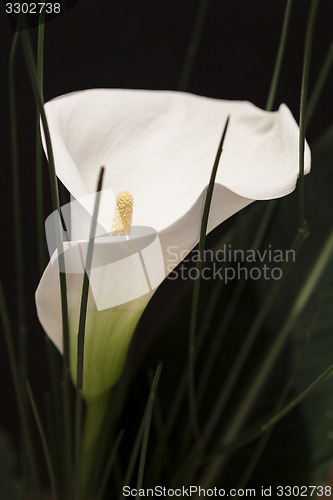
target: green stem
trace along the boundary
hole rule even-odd
[[[292,371],[285,386],[280,395],[274,411],[275,415],[280,413],[283,409],[286,399],[293,386],[297,373],[300,367],[311,338],[319,317],[328,291],[328,287],[326,287],[318,306],[309,328],[304,338],[303,344],[294,364]],[[256,448],[246,469],[243,474],[237,487],[242,488],[246,487],[257,466],[268,441],[274,429],[274,426],[270,426],[263,434]]]
[[[29,470],[31,473],[33,494],[33,498],[40,498],[40,489],[37,465],[36,459],[34,451],[32,437],[30,432],[29,421],[27,414],[26,399],[24,396],[23,386],[18,366],[15,350],[12,330],[1,282],[0,285],[0,312],[3,325],[4,333],[12,375],[14,387],[19,413],[22,430],[28,462]]]
[[[277,423],[283,418],[306,398],[315,390],[330,378],[333,374],[333,365],[328,368],[313,382],[303,392],[287,405],[276,415],[269,420],[266,424],[261,427],[261,431],[265,431]]]
[[[46,262],[43,203],[43,154],[41,138],[40,121],[40,114],[38,110],[38,106],[36,106],[36,204],[37,226],[38,257],[40,276],[45,268]],[[52,402],[53,410],[56,416],[55,420],[57,426],[56,431],[58,434],[63,431],[62,426],[61,406],[60,376],[58,368],[58,354],[55,349],[48,336],[45,333],[45,344],[50,380],[53,398]],[[44,102],[43,93],[43,70],[44,48],[44,31],[45,9],[43,9],[39,17],[37,52],[37,76],[39,83],[42,99]]]
[[[288,316],[266,356],[253,381],[250,388],[236,413],[236,417],[233,420],[223,439],[223,446],[228,446],[236,436],[243,424],[268,375],[278,356],[290,330],[296,319],[301,313],[308,301],[333,252],[333,229],[329,235],[323,248],[315,264],[303,286]],[[221,456],[212,463],[203,481],[203,483],[210,482],[220,469],[223,458]],[[270,422],[270,426],[274,422],[274,416]]]
[[[63,252],[63,247],[62,230],[60,222],[60,210],[57,180],[51,139],[43,103],[43,98],[38,79],[34,57],[28,32],[27,30],[22,30],[20,34],[23,50],[30,79],[35,99],[42,122],[49,164],[49,173],[51,189],[51,194],[53,210],[58,212],[59,217],[55,219],[55,230],[59,263],[59,267],[63,272],[59,273],[61,297],[62,323],[63,345],[63,412],[65,435],[65,458],[67,474],[68,490],[68,498],[70,498],[71,482],[72,456],[71,438],[72,434],[71,430],[70,391],[69,345],[68,309],[67,298],[67,290],[65,268],[65,262]]]
[[[211,438],[215,429],[219,422],[220,416],[225,408],[237,380],[245,361],[247,358],[261,328],[281,288],[290,269],[292,263],[286,262],[282,268],[282,278],[271,286],[266,298],[255,319],[238,354],[214,408],[203,431],[203,435],[204,443],[207,444]],[[192,480],[195,470],[195,466],[198,466],[203,449],[198,448],[195,444],[187,457],[189,457],[182,467],[187,472],[188,482]],[[209,466],[205,470],[200,480],[199,484],[208,486],[215,477],[218,470],[223,464],[223,457],[218,458]],[[308,234],[304,230],[299,230],[291,248],[297,253]]]
[[[292,0],[287,0],[284,18],[277,56],[271,84],[269,94],[266,105],[266,111],[272,111],[275,97],[281,70],[285,50],[288,31],[289,27],[292,4]],[[259,248],[264,234],[270,221],[277,202],[275,200],[270,202],[263,221],[259,228],[253,243],[253,248]],[[219,349],[214,349],[212,355],[208,356],[208,365],[202,377],[199,390],[200,398],[201,399],[205,385],[212,367],[215,356]],[[232,301],[233,305],[231,309],[234,311],[245,285],[243,282],[237,288],[233,296]],[[225,328],[232,316],[232,315],[228,309],[227,320],[222,320],[221,325]],[[223,340],[220,338],[219,343]]]
[[[305,140],[306,116],[307,97],[309,72],[311,55],[312,43],[314,29],[317,10],[319,4],[319,0],[312,0],[308,22],[306,35],[304,55],[301,90],[300,113],[299,138],[299,211],[300,227],[304,228],[306,223],[305,219],[304,202],[305,191],[304,184],[304,162]]]
[[[76,469],[75,492],[75,499],[80,500],[81,496],[80,490],[81,486],[81,466],[80,462],[81,446],[82,403],[84,366],[84,354],[85,332],[87,309],[89,290],[89,276],[92,263],[94,241],[97,224],[97,219],[104,172],[103,166],[100,171],[98,182],[94,209],[91,226],[87,253],[85,265],[85,271],[83,279],[80,312],[78,332],[77,353],[76,393],[75,404],[75,459]],[[84,475],[87,475],[88,471],[84,471]]]
[[[216,450],[214,454],[205,456],[201,463],[210,462],[223,454],[229,454],[241,448],[250,443],[266,432],[274,426],[281,420],[291,411],[295,408],[315,390],[333,375],[333,365],[331,365],[316,379],[300,394],[278,412],[271,417],[263,424],[258,427],[254,430],[251,430],[244,435],[238,440],[228,445],[224,445]]]
[[[146,408],[144,413],[137,431],[136,436],[129,459],[127,462],[127,466],[123,483],[123,486],[129,485],[131,481],[134,471],[136,461],[140,451],[140,446],[144,432],[145,422]],[[123,496],[122,491],[117,500],[123,500]]]
[[[158,385],[162,367],[162,364],[160,363],[157,368],[155,374],[151,388],[149,397],[145,413],[145,420],[140,460],[139,465],[137,484],[137,490],[140,490],[142,488],[145,466],[149,435],[150,431],[151,420],[157,388]],[[140,495],[138,493],[137,497],[138,499]]]
[[[42,149],[40,125],[40,114],[37,106],[36,129],[36,199],[37,223],[38,254],[40,275],[42,273],[45,267],[45,253],[44,230],[43,198],[43,185],[42,162]],[[38,37],[37,60],[37,76],[42,95],[43,97],[43,64],[44,42],[44,25],[45,9],[43,9],[39,19]]]
[[[29,382],[26,380],[27,389],[33,411],[38,429],[40,436],[42,444],[49,476],[51,485],[51,489],[53,497],[53,500],[58,500],[58,499],[54,469],[46,437],[45,433],[39,413],[37,407],[33,393]]]
[[[283,277],[278,281],[275,281],[270,290],[249,331],[226,381],[217,403],[205,428],[204,434],[206,439],[209,440],[212,436],[220,417],[231,394],[243,366],[263,324],[283,284],[291,266],[291,262],[286,262],[282,268]],[[308,234],[300,230],[295,239],[291,248],[297,253]]]
[[[109,437],[114,434],[114,428],[115,424],[119,419],[125,402],[130,380],[129,371],[125,369],[116,385],[112,388],[112,395],[109,402],[102,431],[101,432],[101,437],[98,452],[97,450],[96,462],[93,473],[92,482],[92,491],[97,491],[100,485],[101,477],[105,478],[106,471],[104,459],[108,454],[109,446]]]
[[[333,41],[330,46],[322,67],[308,103],[307,109],[306,122],[306,127],[308,126],[311,119],[326,81],[333,64]]]
[[[266,105],[266,111],[272,111],[277,88],[281,71],[282,64],[285,51],[287,36],[289,27],[291,10],[292,4],[292,0],[287,0],[284,17],[282,29],[277,56],[270,89]]]
[[[25,272],[23,254],[23,248],[21,208],[20,180],[19,161],[18,131],[17,114],[15,92],[15,83],[14,66],[18,43],[19,34],[17,31],[14,36],[10,52],[9,67],[9,97],[10,113],[11,135],[12,171],[13,193],[13,203],[15,250],[16,284],[17,302],[17,321],[19,336],[18,340],[19,346],[19,363],[22,381],[26,380],[27,374],[27,330],[26,317],[25,294]]]
[[[238,281],[238,282],[228,304],[225,314],[222,318],[217,328],[217,335],[212,343],[208,354],[206,357],[204,365],[201,371],[201,376],[198,389],[198,404],[200,405],[210,376],[216,359],[219,354],[224,335],[230,324],[246,285],[246,280]],[[256,251],[259,249],[263,239],[271,220],[272,215],[276,206],[276,199],[267,203],[265,212],[262,218],[250,248]]]
[[[273,106],[282,65],[286,44],[291,12],[292,0],[287,0],[284,18],[280,40],[278,52],[268,98],[266,106],[266,111],[272,111]],[[254,248],[259,247],[264,233],[268,224],[271,219],[272,214],[276,205],[276,201],[275,200],[270,203],[266,214],[264,220],[259,229],[253,244]],[[209,365],[203,378],[200,385],[200,392],[202,397],[203,387],[205,387],[205,382],[210,372],[213,361],[215,355],[206,357],[209,361]],[[245,284],[241,284],[235,293],[233,299],[234,306],[235,308],[240,297]],[[232,315],[228,313],[228,318],[232,318]],[[218,352],[216,349],[214,353]]]
[[[168,443],[168,439],[176,423],[186,393],[188,376],[188,364],[185,364],[182,375],[179,382],[169,410],[161,431],[161,435],[156,446],[150,462],[150,466],[148,472],[148,476],[150,477],[153,469],[155,470],[154,475],[154,479],[158,482],[159,475],[162,471],[163,463],[159,460],[162,453],[165,458],[167,454],[162,452],[166,447]],[[215,284],[213,291],[210,297],[199,326],[198,330],[195,353],[195,358],[196,360],[206,335],[209,330],[212,317],[217,305],[223,285],[223,281],[219,280]],[[185,441],[185,434],[179,449],[184,449],[187,444],[187,439],[190,439],[191,435],[191,429],[188,429]],[[157,466],[160,470],[156,473]]]
[[[137,431],[136,436],[129,459],[123,483],[123,486],[130,485],[133,474],[135,465],[140,449],[141,444],[141,453],[138,478],[138,485],[142,481],[145,460],[146,448],[149,433],[151,414],[162,367],[162,362],[157,367],[152,384],[144,413]],[[122,500],[123,496],[122,491],[117,500]]]
[[[101,482],[98,493],[97,500],[103,500],[109,477],[110,473],[115,462],[120,444],[124,434],[124,430],[121,430],[117,438],[113,447],[109,458],[107,462],[103,476]]]
[[[25,290],[25,272],[23,252],[22,220],[20,184],[19,145],[18,130],[17,111],[15,91],[15,61],[19,37],[19,27],[14,35],[9,58],[9,104],[10,114],[11,148],[12,184],[14,241],[15,243],[15,267],[17,320],[19,368],[22,385],[27,377],[28,368],[27,349],[27,332],[26,313]],[[28,458],[24,436],[22,427],[21,430],[23,440],[21,444],[24,485],[26,482],[26,472],[29,469]],[[26,405],[27,401],[25,390],[22,395]]]
[[[185,61],[179,81],[178,86],[178,91],[183,91],[187,90],[189,82],[192,72],[198,48],[202,34],[204,26],[210,0],[200,0],[200,1],[192,32],[190,40],[188,47]]]
[[[199,301],[200,285],[200,279],[202,268],[203,259],[199,257],[196,268],[198,269],[197,275],[200,277],[194,282],[190,321],[189,346],[189,360],[188,383],[189,406],[192,431],[196,439],[200,441],[200,434],[195,397],[195,339]],[[210,208],[213,192],[215,180],[224,142],[228,127],[230,117],[228,115],[218,148],[211,174],[209,184],[207,189],[201,225],[199,244],[199,255],[202,256],[204,249]]]

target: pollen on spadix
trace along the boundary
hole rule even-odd
[[[133,195],[126,191],[119,193],[116,200],[116,206],[113,218],[112,227],[112,235],[129,235],[132,223],[133,211]]]

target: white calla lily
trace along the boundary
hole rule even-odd
[[[132,227],[146,227],[155,229],[164,268],[161,274],[158,251],[146,252],[145,262],[149,273],[151,261],[155,279],[151,286],[133,294],[129,285],[122,287],[122,278],[133,284],[142,272],[142,263],[134,264],[123,265],[119,281],[106,274],[106,266],[95,266],[89,299],[85,340],[85,359],[83,392],[87,399],[100,395],[112,386],[120,374],[131,338],[138,321],[153,292],[163,279],[198,242],[205,195],[222,129],[227,116],[231,116],[220,165],[216,178],[208,225],[209,231],[255,200],[264,200],[281,197],[293,191],[298,177],[298,127],[288,108],[282,104],[277,112],[266,112],[247,102],[227,101],[168,91],[120,90],[97,89],[72,93],[52,100],[45,106],[51,137],[57,175],[75,200],[85,209],[86,217],[72,215],[71,243],[65,245],[66,265],[76,260],[86,242],[82,234],[82,225],[88,228],[93,207],[92,201],[100,166],[105,166],[104,183],[98,218],[102,236],[111,231],[117,193],[127,191],[134,197]],[[43,328],[61,352],[62,346],[62,335],[59,278],[55,255],[47,266],[36,292],[37,313]],[[74,379],[76,370],[76,345],[83,273],[84,268],[73,271],[70,265],[67,274],[70,332],[71,369]],[[94,253],[105,257],[112,251],[112,238],[96,237],[94,244]],[[305,156],[305,174],[310,171],[310,150],[306,145]],[[168,249],[172,246],[172,262]]]

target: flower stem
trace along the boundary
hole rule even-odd
[[[109,392],[97,398],[91,399],[86,401],[86,409],[84,425],[82,436],[82,444],[80,441],[80,456],[78,457],[80,468],[80,473],[76,480],[80,480],[80,486],[76,488],[76,494],[80,491],[80,496],[75,496],[81,500],[90,500],[91,496],[91,482],[92,474],[96,460],[96,454],[99,447],[99,442],[109,399]]]

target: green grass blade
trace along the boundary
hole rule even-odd
[[[306,124],[307,128],[312,117],[320,96],[332,67],[333,63],[333,41],[330,46],[321,69],[316,82],[310,98],[307,107]]]
[[[267,432],[315,390],[333,375],[333,365],[332,365],[327,369],[298,396],[271,417],[268,418],[264,423],[259,426],[255,426],[255,428],[248,431],[237,440],[227,445],[223,445],[222,447],[218,447],[213,454],[206,456],[202,461],[202,463],[210,462],[217,456],[229,454],[243,447]]]
[[[200,404],[204,395],[205,389],[212,371],[215,362],[220,350],[224,336],[224,332],[226,332],[233,317],[246,285],[246,281],[244,280],[238,282],[228,304],[225,314],[222,318],[217,328],[217,334],[215,335],[215,339],[212,343],[201,372],[201,375],[198,387],[198,404]],[[255,251],[259,249],[270,223],[274,211],[276,206],[275,200],[266,204],[266,209],[260,223],[250,248]]]
[[[184,371],[168,414],[165,423],[164,434],[166,440],[171,433],[176,421],[186,392],[188,376],[188,363],[184,367]],[[223,283],[219,281],[220,285],[214,288],[214,292],[204,313],[201,324],[198,330],[196,355],[200,349],[217,302]],[[168,315],[172,314],[179,306],[180,301],[183,300],[185,295],[188,291],[189,284],[187,284],[178,291],[177,289],[174,296],[170,301],[171,303],[164,309],[154,327],[154,331],[158,332],[160,327],[162,326]],[[228,235],[219,240],[215,248],[220,248],[224,244],[228,244],[232,239],[235,232],[233,228],[228,233]]]
[[[210,417],[206,423],[203,432],[204,443],[208,443],[212,436],[218,424],[220,417],[224,410],[245,362],[248,356],[260,330],[272,306],[291,267],[291,263],[285,262],[282,268],[283,276],[279,281],[275,281],[271,287],[262,306],[259,311],[251,327],[231,369],[223,387],[218,397],[216,404],[211,413]],[[189,481],[191,481],[195,472],[195,464],[198,465],[200,461],[200,456],[203,452],[203,448],[194,445],[190,451],[186,460],[183,465],[183,469],[187,471]],[[217,459],[204,471],[199,484],[207,486],[212,481],[224,460],[222,456],[219,463]],[[304,231],[299,231],[291,248],[297,253],[307,235]]]
[[[224,445],[230,444],[235,438],[248,415],[250,410],[264,383],[281,349],[294,322],[306,305],[333,252],[333,231],[331,231],[319,256],[308,276],[289,314],[268,352],[253,381],[250,388],[238,409],[231,425],[222,438]],[[213,467],[216,471],[218,467],[216,462]]]
[[[157,368],[155,374],[152,385],[145,413],[144,422],[144,427],[142,443],[137,482],[137,490],[141,490],[143,483],[143,479],[145,467],[146,457],[147,452],[151,421],[151,420],[156,393],[160,377],[162,367],[162,363],[160,363]]]
[[[135,466],[136,461],[139,454],[141,444],[144,431],[145,417],[145,413],[144,413],[138,429],[133,447],[129,458],[124,481],[123,486],[129,485],[132,478]],[[122,491],[118,497],[118,500],[123,500],[123,496]]]
[[[188,391],[190,418],[193,435],[198,440],[200,440],[200,434],[195,397],[195,338],[197,322],[197,316],[199,300],[200,286],[200,279],[202,268],[202,260],[204,259],[199,258],[196,267],[199,278],[194,281],[190,320],[189,345],[189,359],[188,382]],[[224,142],[228,127],[230,117],[228,117],[225,124],[213,166],[209,183],[207,190],[206,195],[201,225],[199,244],[198,247],[199,255],[202,256],[203,254],[205,244],[209,213],[217,170],[222,152]]]
[[[303,72],[302,87],[301,113],[300,126],[300,221],[301,229],[304,234],[306,231],[306,224],[304,218],[304,136],[305,128],[301,126],[304,122],[307,87],[312,39],[316,10],[318,2],[314,0],[311,8],[307,33]],[[272,107],[274,98],[271,96],[273,95],[272,90],[275,84],[273,79],[269,100],[267,104],[268,110]],[[290,15],[290,10],[291,5],[287,6],[285,17],[285,21],[288,26],[288,18]],[[276,69],[281,62],[278,61],[277,62]],[[226,402],[226,398],[222,407],[223,409]],[[280,49],[283,44],[280,43]],[[283,35],[282,34],[281,40],[282,42]],[[230,395],[230,390],[228,391]],[[220,414],[219,410],[218,414]],[[236,366],[237,368],[237,361]]]
[[[9,359],[13,380],[14,387],[19,413],[22,429],[22,433],[25,443],[25,447],[27,455],[29,468],[31,472],[32,481],[32,485],[34,489],[34,498],[40,498],[40,488],[37,465],[33,444],[32,436],[30,432],[29,421],[27,414],[27,408],[25,402],[23,387],[17,362],[12,331],[2,286],[0,282],[0,310],[4,331],[4,333]]]
[[[224,337],[224,332],[226,332],[235,312],[240,299],[244,291],[246,283],[245,281],[238,282],[234,291],[226,307],[226,311],[217,327],[214,339],[210,344],[209,351],[205,358],[203,366],[201,370],[197,394],[197,403],[199,407],[202,403],[202,401],[210,375],[220,350]],[[254,250],[260,247],[265,234],[268,227],[274,210],[276,205],[275,200],[272,202],[268,202],[263,216],[261,222],[255,235],[251,246]],[[181,450],[185,451],[185,445],[189,444],[190,433],[188,428],[185,430]],[[195,454],[193,449],[190,455]],[[242,230],[242,226],[238,229]]]
[[[305,140],[305,135],[307,111],[306,107],[307,105],[308,82],[311,56],[312,44],[315,23],[319,0],[312,0],[307,27],[304,54],[301,90],[300,113],[299,138],[299,180],[298,184],[299,196],[299,211],[300,227],[304,228],[306,224],[305,218],[304,201],[305,192],[304,181],[304,162]]]
[[[298,371],[300,367],[306,351],[315,328],[328,292],[328,287],[326,287],[320,301],[304,339],[301,349],[296,359],[291,373],[288,380],[279,397],[273,413],[277,414],[282,410],[286,399],[292,387]],[[270,426],[263,434],[254,452],[251,457],[250,461],[243,474],[237,487],[240,488],[245,488],[253,474],[269,439],[274,429],[274,426]]]
[[[177,421],[177,418],[181,410],[183,401],[186,395],[186,391],[188,383],[188,364],[185,364],[184,369],[169,410],[163,426],[163,432],[161,435],[153,454],[153,456],[148,474],[150,476],[151,471],[156,465],[157,458],[161,453],[163,449],[167,446],[168,439],[172,432]],[[201,321],[198,330],[196,345],[195,356],[197,359],[197,355],[203,343],[206,334],[209,329],[212,317],[217,305],[221,290],[223,286],[223,281],[216,281],[213,292],[206,307]],[[184,438],[181,444],[179,453],[182,454],[182,449],[185,449],[190,438],[191,434],[191,430],[187,428],[188,433],[184,434]],[[153,476],[157,482],[156,474]],[[162,471],[160,468],[160,474]]]
[[[286,46],[286,42],[289,28],[291,11],[292,5],[292,0],[287,0],[286,5],[281,35],[273,75],[266,106],[266,111],[272,111],[274,104],[275,97],[280,75]]]
[[[198,48],[200,42],[204,27],[205,22],[210,0],[200,0],[190,40],[188,47],[185,61],[179,81],[178,86],[178,91],[183,91],[187,90],[188,86],[191,76]]]
[[[234,387],[239,375],[262,326],[286,278],[291,267],[292,263],[286,261],[282,267],[283,276],[279,281],[275,281],[271,287],[265,300],[254,321],[242,346],[221,393],[216,406],[213,411],[211,416],[205,428],[204,434],[207,440],[211,438],[219,420],[221,414],[225,407]],[[300,231],[299,231],[291,247],[297,254],[308,234]]]
[[[238,442],[223,446],[215,451],[219,456],[214,455],[207,456],[202,462],[211,461],[215,459],[219,459],[223,455],[229,454],[234,451],[244,446],[260,436],[274,426],[296,407],[313,392],[325,382],[333,375],[333,365],[331,365],[300,394],[289,403],[280,411],[272,417],[258,429],[240,440]],[[205,483],[209,484],[211,478],[204,477]]]
[[[22,385],[27,377],[28,367],[27,338],[28,333],[26,317],[25,276],[25,272],[23,248],[23,237],[20,180],[20,169],[19,146],[18,119],[15,86],[15,62],[19,37],[18,29],[14,35],[11,47],[9,61],[9,99],[10,121],[11,143],[12,190],[13,210],[14,244],[15,242],[15,282],[16,306],[17,314],[16,318],[19,365],[20,376]],[[23,472],[23,484],[26,484],[27,477],[26,473],[29,468],[28,459],[28,455],[25,449],[25,441],[23,437],[23,430],[21,429],[22,438],[21,449]],[[26,406],[28,402],[25,391],[23,391],[23,396]]]
[[[292,4],[292,0],[287,0],[286,5],[285,12],[279,46],[272,79],[272,80],[266,105],[266,111],[271,111],[273,107],[282,65],[285,49],[290,20]],[[273,214],[277,201],[275,200],[269,203],[267,212],[259,229],[253,243],[253,248],[259,248],[264,234]],[[214,362],[215,355],[218,349],[214,349],[213,356],[207,355],[208,365],[204,371],[199,388],[199,399],[201,399],[203,394],[205,385]],[[240,283],[233,296],[232,304],[234,309],[235,309],[240,298],[245,285]],[[232,316],[232,314],[228,314],[228,321],[222,320],[223,330],[226,326],[225,323],[228,323]]]
[[[94,240],[96,231],[99,206],[104,172],[104,167],[102,167],[99,176],[93,215],[91,224],[89,240],[85,265],[85,271],[83,280],[80,311],[78,332],[77,355],[76,391],[75,404],[75,462],[76,466],[75,481],[75,499],[79,500],[81,496],[80,460],[81,448],[82,422],[82,415],[83,401],[82,397],[84,362],[84,353],[85,331],[86,320],[89,289],[89,277],[93,255]]]
[[[13,214],[14,218],[13,222],[14,228],[15,250],[16,283],[17,305],[17,315],[19,354],[19,364],[22,380],[25,381],[27,374],[27,332],[26,313],[25,290],[25,271],[23,253],[23,241],[22,218],[20,184],[19,153],[17,112],[15,92],[15,82],[14,67],[18,44],[19,34],[17,31],[14,35],[10,53],[9,66],[9,97],[10,115],[11,137],[12,172],[13,194]]]
[[[65,435],[65,459],[67,475],[68,489],[68,499],[71,495],[70,490],[72,482],[72,440],[71,421],[70,398],[70,389],[69,346],[68,312],[67,295],[66,276],[65,272],[59,272],[61,296],[63,343],[63,412]],[[23,51],[38,111],[41,117],[45,138],[47,152],[49,163],[49,172],[53,210],[60,212],[58,189],[51,139],[46,116],[43,104],[43,96],[39,84],[37,72],[29,35],[26,29],[20,32]],[[65,264],[63,252],[62,229],[59,221],[55,219],[55,230],[59,263],[59,268],[65,270]]]
[[[277,423],[302,402],[306,398],[321,385],[329,379],[333,374],[333,365],[331,365],[313,382],[298,396],[282,409],[278,414],[273,417],[265,424],[261,428],[261,432],[265,431]]]
[[[123,486],[129,485],[131,481],[133,474],[135,466],[136,461],[139,454],[140,448],[143,438],[145,431],[146,420],[148,409],[151,405],[154,399],[154,395],[153,395],[156,391],[160,375],[162,365],[160,363],[156,370],[154,380],[150,392],[143,416],[140,423],[130,457],[128,461],[128,464],[123,483]],[[117,500],[122,500],[123,496],[122,491]]]
[[[223,285],[223,281],[218,281],[215,286],[212,294],[206,308],[205,309],[201,323],[198,329],[195,354],[195,361],[202,345],[206,334],[208,332],[210,323],[215,309],[217,305]],[[178,390],[174,399],[174,405],[171,409],[166,421],[166,438],[167,438],[176,422],[176,420],[179,410],[179,406],[181,403],[185,393],[186,389],[187,374],[184,371],[184,375],[178,386]]]
[[[109,458],[106,465],[99,490],[96,500],[103,500],[109,477],[116,458],[118,450],[120,446],[122,438],[123,438],[124,432],[125,431],[121,430],[117,438],[113,447]]]
[[[43,205],[43,181],[42,160],[43,156],[42,149],[40,125],[40,114],[37,106],[36,129],[36,201],[37,223],[38,258],[40,274],[42,274],[46,264],[44,220]],[[43,94],[43,71],[44,37],[44,28],[45,8],[40,15],[39,20],[37,52],[37,76],[42,96]]]
[[[108,455],[109,449],[108,451],[109,437],[115,433],[115,425],[119,419],[126,400],[130,379],[129,374],[129,370],[125,368],[119,380],[112,390],[110,396],[107,407],[103,425],[101,432],[100,440],[96,456],[94,468],[91,481],[91,491],[98,491],[98,489],[105,464],[105,459]],[[120,480],[118,485],[122,484],[122,480]]]
[[[41,139],[40,120],[40,114],[36,106],[36,201],[38,256],[40,276],[46,265],[45,231],[44,226],[43,199],[43,151]],[[54,410],[56,417],[56,428],[52,431],[58,434],[62,431],[61,400],[60,374],[58,368],[58,354],[47,335],[45,333],[45,343],[47,360],[53,399],[50,403]],[[37,52],[37,75],[43,102],[43,70],[44,48],[44,31],[45,9],[43,9],[39,17]]]
[[[27,390],[34,415],[40,436],[45,457],[47,467],[50,480],[52,494],[53,496],[53,500],[58,500],[54,470],[51,458],[47,441],[45,433],[39,413],[37,407],[30,384],[27,380],[26,382]]]
[[[151,482],[151,478],[153,478],[154,483],[158,485],[162,471],[166,482],[169,483],[173,474],[169,467],[168,444],[166,437],[165,422],[163,412],[161,405],[161,399],[157,393],[155,399],[153,416],[154,424],[154,428],[156,433],[156,437],[154,441],[155,447],[149,462],[149,466],[146,470],[147,481]],[[153,381],[154,373],[149,368],[148,373],[148,378],[149,386],[150,388]],[[185,379],[185,392],[186,390],[186,377]]]

